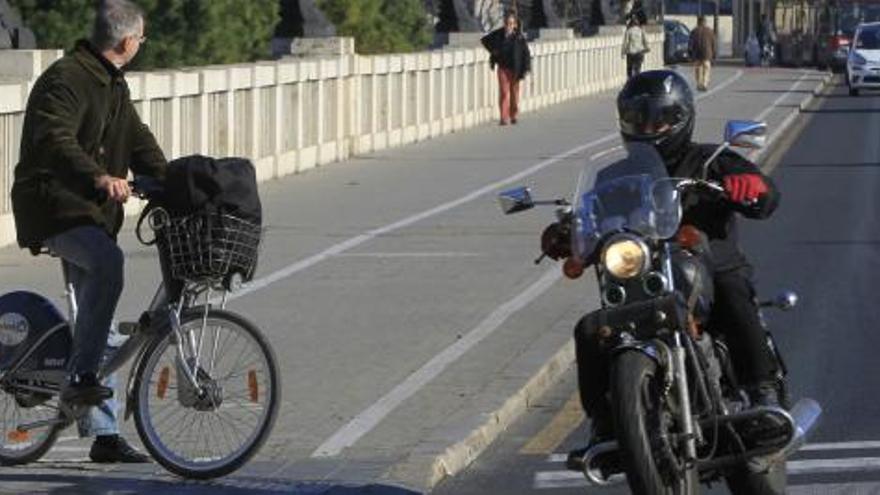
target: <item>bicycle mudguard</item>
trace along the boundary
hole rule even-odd
[[[72,333],[68,323],[59,310],[45,297],[31,292],[23,291],[15,291],[0,296],[0,371],[6,371],[13,368],[30,371],[53,371],[66,369],[72,347]]]

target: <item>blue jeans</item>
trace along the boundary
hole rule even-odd
[[[107,345],[114,313],[123,288],[124,266],[123,253],[114,240],[101,228],[94,226],[82,226],[73,228],[46,240],[45,244],[52,253],[60,257],[66,269],[68,280],[74,287],[78,312],[74,326],[73,350],[69,367],[71,372],[79,374],[88,372],[97,373],[101,364],[114,350]],[[117,403],[113,398],[91,409],[89,413],[79,421],[79,431],[81,436],[118,434],[117,413]],[[104,385],[115,389],[116,377],[112,375],[105,378]]]

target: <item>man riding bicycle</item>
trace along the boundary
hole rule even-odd
[[[69,382],[62,392],[62,400],[71,404],[95,406],[79,423],[80,437],[97,436],[89,455],[94,462],[148,462],[148,457],[132,448],[118,433],[112,374],[103,385],[96,375],[106,350],[112,320],[123,286],[123,253],[115,241],[123,220],[123,205],[131,194],[127,180],[128,172],[164,179],[167,162],[153,135],[136,113],[121,69],[133,59],[144,42],[144,11],[127,0],[105,0],[99,3],[91,39],[78,41],[74,50],[47,69],[36,82],[27,103],[20,153],[11,194],[19,245],[37,255],[46,250],[62,259],[68,278],[75,288],[77,308]]]

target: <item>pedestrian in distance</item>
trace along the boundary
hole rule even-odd
[[[621,50],[622,57],[626,59],[627,78],[630,78],[640,73],[645,55],[650,49],[646,35],[641,25],[639,18],[635,15],[631,15],[628,20],[627,27],[625,32]]]
[[[497,74],[499,86],[500,125],[516,124],[519,110],[519,99],[520,83],[531,70],[531,57],[527,42],[521,31],[519,21],[515,13],[509,12],[504,16],[504,26],[489,33],[481,39],[482,44],[490,53],[490,69],[495,70],[497,65]]]
[[[166,158],[147,126],[141,121],[130,98],[129,90],[121,69],[135,57],[144,42],[144,12],[129,0],[104,0],[98,3],[91,39],[78,41],[73,51],[50,66],[36,81],[27,104],[21,138],[20,160],[15,169],[11,198],[19,245],[36,255],[47,251],[60,258],[76,294],[77,307],[69,382],[61,391],[61,400],[72,405],[91,406],[78,425],[81,438],[96,436],[88,456],[94,463],[129,463],[148,462],[150,458],[134,449],[119,435],[117,403],[113,398],[115,375],[100,383],[97,376],[101,361],[109,356],[108,342],[113,316],[123,288],[124,254],[115,241],[123,221],[123,205],[131,194],[127,180],[129,171],[163,180],[167,166]]]
[[[697,89],[700,91],[707,91],[710,80],[711,65],[715,58],[716,54],[716,43],[714,31],[706,25],[706,21],[705,16],[698,16],[697,27],[691,32],[690,39],[690,52],[695,64],[695,76]]]

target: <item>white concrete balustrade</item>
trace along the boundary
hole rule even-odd
[[[213,156],[245,156],[253,160],[260,180],[284,176],[359,154],[430,138],[498,119],[496,74],[488,68],[488,55],[480,46],[415,53],[367,56],[353,54],[322,58],[286,58],[278,61],[149,72],[131,72],[126,75],[136,107],[169,158],[198,153]],[[522,86],[521,110],[527,112],[574,98],[618,87],[625,81],[625,63],[620,54],[621,36],[599,36],[531,42],[532,73]],[[28,94],[33,82],[34,67],[44,67],[62,54],[58,51],[14,52],[0,52],[0,70],[7,55],[29,60],[26,69],[0,77],[0,245],[15,242],[9,196]],[[662,67],[662,33],[650,33],[651,50],[644,63],[645,69]]]

